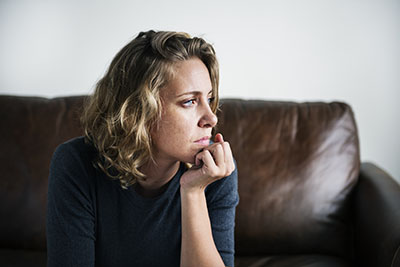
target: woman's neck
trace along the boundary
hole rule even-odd
[[[180,163],[179,161],[173,162],[164,162],[160,161],[156,163],[150,162],[141,168],[140,167],[140,171],[146,175],[146,178],[138,180],[134,187],[137,193],[145,197],[155,197],[162,194],[166,190],[168,183],[172,179],[179,169]]]

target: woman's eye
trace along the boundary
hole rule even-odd
[[[190,107],[195,104],[196,100],[197,99],[190,99],[190,100],[183,102],[183,106],[188,107]]]
[[[208,99],[208,103],[210,104],[214,102],[215,98],[216,97],[211,97],[209,98]]]

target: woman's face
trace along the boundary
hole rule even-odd
[[[152,132],[152,136],[154,147],[154,155],[157,162],[164,161],[180,161],[190,163],[194,163],[195,155],[203,148],[209,145],[209,141],[212,129],[217,123],[217,118],[210,108],[210,104],[213,100],[212,90],[212,86],[208,70],[202,61],[196,57],[179,63],[174,68],[174,73],[173,77],[166,87],[162,88],[160,92],[162,103],[162,115],[157,127]]]

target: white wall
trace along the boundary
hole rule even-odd
[[[49,97],[89,93],[117,51],[140,31],[149,29],[186,31],[194,35],[200,35],[215,45],[221,66],[221,97],[230,97],[303,101],[327,101],[338,100],[348,102],[354,109],[359,128],[362,160],[376,162],[400,181],[400,109],[398,103],[400,99],[400,1],[394,0],[267,0],[259,1],[205,0],[201,1],[183,0],[158,1],[152,0],[140,1],[18,0],[0,0],[0,94],[36,95]]]

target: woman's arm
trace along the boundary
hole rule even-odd
[[[82,162],[78,160],[77,152],[68,145],[61,145],[56,151],[53,156],[50,170],[48,192],[47,217],[47,227],[46,225],[48,267],[61,267],[65,266],[84,267],[94,266],[95,258],[94,242],[95,238],[95,217],[90,194],[90,187],[85,178],[87,174]]]
[[[235,168],[231,151],[228,143],[223,141],[221,134],[216,135],[216,143],[197,155],[196,160],[198,164],[201,160],[203,164],[200,168],[193,168],[187,171],[181,178],[181,193],[182,215],[182,233],[181,256],[181,267],[194,266],[225,266],[225,265],[216,247],[213,237],[205,193],[205,188],[210,184],[217,180],[230,175]]]
[[[192,192],[187,192],[183,189],[181,191],[182,213],[182,233],[181,256],[181,267],[196,266],[225,266],[220,255],[219,254],[215,245],[212,234],[210,221],[204,191]]]

